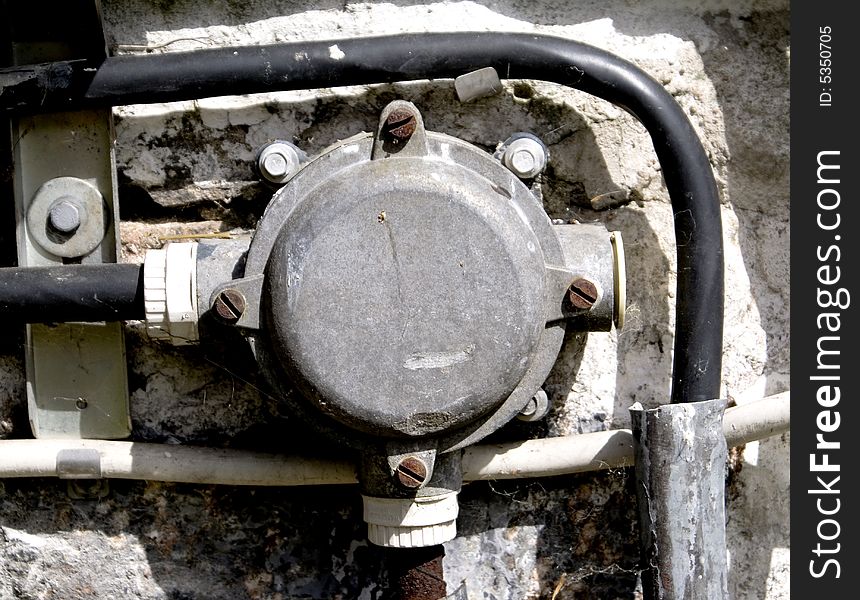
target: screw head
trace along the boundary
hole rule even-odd
[[[71,197],[61,197],[49,210],[48,218],[50,226],[57,231],[63,233],[72,233],[80,227],[81,223],[81,216],[78,206]]]
[[[408,489],[417,489],[426,483],[427,479],[427,467],[423,460],[414,456],[410,456],[401,460],[395,471],[395,476],[399,484]]]
[[[212,307],[216,315],[226,323],[233,324],[239,320],[245,311],[246,303],[244,295],[239,291],[235,289],[228,289],[219,293],[213,303]]]
[[[408,140],[415,132],[417,125],[417,120],[414,112],[406,108],[400,107],[391,111],[386,119],[382,133],[391,141],[395,143],[404,142]]]
[[[599,293],[595,284],[591,281],[585,278],[579,278],[570,284],[568,292],[568,298],[570,302],[575,308],[583,310],[590,310],[599,298]]]

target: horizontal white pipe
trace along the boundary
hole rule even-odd
[[[87,440],[0,440],[0,478],[57,476],[57,454],[64,450],[86,449],[97,452],[100,474],[104,478],[149,480],[209,484],[276,486],[347,484],[357,482],[355,463],[348,461],[337,461],[268,454],[239,450],[117,441]],[[520,443],[476,446],[463,451],[463,480],[530,478],[582,472],[631,465],[633,453],[633,439],[629,429],[525,441]],[[788,431],[790,422],[789,391],[759,401],[728,409],[724,418],[724,429],[729,447]]]
[[[723,421],[723,427],[729,448],[787,432],[790,427],[790,392],[786,391],[757,401],[730,408],[726,410]]]
[[[509,479],[560,475],[633,465],[633,436],[629,428],[608,431],[527,441],[519,443],[477,446],[464,450],[463,471],[465,480]],[[729,447],[786,432],[790,425],[790,392],[784,392],[761,400],[727,409],[724,414],[723,427]]]
[[[91,449],[99,452],[101,476],[107,478],[235,485],[284,486],[353,483],[357,482],[354,463],[270,454],[240,450],[189,446],[101,440],[28,439],[0,441],[0,477],[34,477],[57,476],[57,455],[61,450],[76,449]]]
[[[475,446],[464,450],[462,465],[464,480],[483,480],[512,479],[561,475],[633,465],[633,436],[629,429],[614,430],[504,444]]]

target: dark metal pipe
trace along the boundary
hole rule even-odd
[[[430,33],[247,47],[209,49],[190,52],[110,57],[98,65],[72,61],[0,71],[0,110],[11,112],[67,109],[85,105],[117,105],[171,101],[213,96],[453,77],[478,68],[493,66],[503,78],[547,80],[579,89],[624,107],[641,121],[652,137],[674,210],[677,251],[676,329],[671,402],[689,402],[717,398],[720,386],[723,312],[723,257],[719,198],[709,161],[685,113],[663,87],[637,67],[605,51],[562,38],[525,34],[497,33]]]
[[[0,268],[0,313],[9,320],[29,323],[114,321],[145,318],[142,266],[134,264],[100,264],[96,265],[68,265],[44,267],[16,267]]]
[[[388,594],[383,597],[387,600],[443,600],[446,596],[446,586],[443,575],[444,546],[440,545],[426,547],[386,549],[386,564],[388,568],[389,589]]]
[[[643,593],[646,600],[726,600],[728,596],[724,490],[727,450],[722,421],[726,400],[712,400],[702,402],[663,406],[645,411],[637,404],[630,410],[634,439],[638,505],[640,516],[640,535]]]

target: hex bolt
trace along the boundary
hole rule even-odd
[[[416,116],[413,111],[403,107],[398,107],[391,111],[387,117],[382,129],[382,133],[387,139],[393,143],[402,143],[408,141],[415,132],[417,125],[417,121]]]
[[[591,281],[585,278],[578,278],[569,285],[568,297],[572,305],[576,308],[582,310],[590,310],[597,301],[599,296],[596,285]]]
[[[268,178],[275,179],[284,177],[288,172],[288,163],[284,155],[278,152],[271,152],[262,161],[261,169]]]
[[[219,293],[213,303],[212,307],[218,317],[225,322],[231,324],[238,322],[244,312],[246,307],[246,303],[244,295],[239,291],[235,289],[226,289]]]
[[[530,179],[535,177],[545,169],[548,159],[546,148],[538,141],[530,137],[520,137],[509,142],[505,148],[502,157],[503,164],[520,179]]]
[[[422,486],[426,482],[428,474],[426,464],[419,458],[412,455],[401,460],[397,466],[395,473],[397,480],[403,487],[410,489],[416,489]]]
[[[71,196],[63,196],[51,206],[48,216],[50,226],[55,230],[62,233],[72,233],[80,227],[81,223],[81,216],[78,204]]]
[[[274,183],[285,183],[297,170],[301,161],[300,153],[295,146],[288,142],[282,141],[275,141],[263,147],[258,153],[257,166],[260,175],[268,181]]]
[[[509,154],[509,161],[513,171],[523,176],[528,173],[534,172],[537,164],[537,158],[533,153],[526,149],[521,148]]]

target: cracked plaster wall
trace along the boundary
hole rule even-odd
[[[625,236],[628,266],[628,322],[620,332],[571,337],[545,387],[555,406],[545,423],[514,423],[495,436],[501,439],[573,434],[629,426],[628,407],[638,400],[649,407],[667,400],[673,339],[674,247],[671,209],[651,143],[643,128],[622,110],[587,95],[540,82],[508,82],[499,96],[459,105],[450,82],[442,81],[212,99],[166,105],[124,107],[115,109],[123,260],[138,261],[167,236],[251,230],[272,192],[254,179],[250,165],[257,147],[272,139],[286,137],[313,155],[334,141],[372,127],[382,106],[400,97],[418,104],[428,129],[450,133],[488,150],[515,131],[534,131],[549,145],[552,158],[542,187],[546,209],[554,219],[603,222]],[[738,404],[789,388],[788,11],[786,2],[659,1],[535,2],[512,0],[423,3],[411,0],[364,3],[323,1],[197,3],[189,1],[103,1],[107,38],[113,52],[133,52],[174,41],[154,51],[415,31],[491,30],[544,32],[592,43],[632,61],[663,83],[689,115],[711,159],[720,190],[726,250],[726,320],[723,367],[724,394]],[[114,481],[108,498],[97,501],[71,501],[59,481],[4,481],[0,485],[0,598],[381,598],[385,561],[365,540],[358,495],[352,488],[274,490]],[[596,474],[517,482],[471,484],[461,493],[460,537],[446,545],[445,574],[449,590],[470,599],[637,598],[637,524],[630,470],[615,470]],[[326,442],[303,436],[275,400],[261,392],[250,357],[230,338],[193,349],[150,344],[133,323],[126,328],[134,440],[274,449],[290,445],[323,452]],[[728,484],[730,589],[735,599],[788,599],[788,435],[734,451]],[[0,436],[28,437],[20,336],[5,339],[0,346]]]

